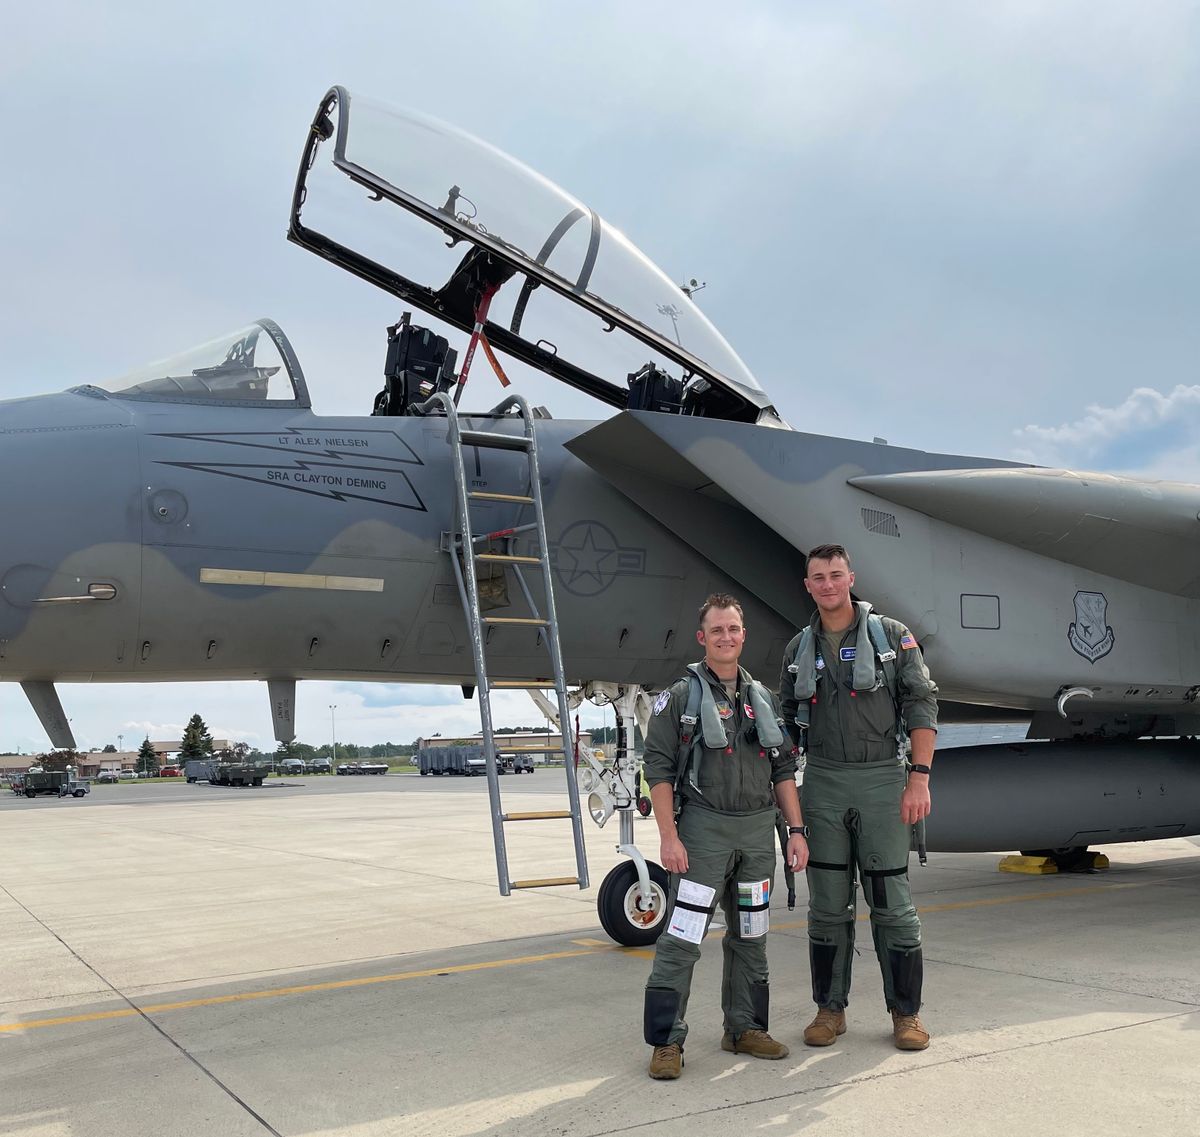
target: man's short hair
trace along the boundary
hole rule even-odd
[[[732,594],[716,593],[708,596],[699,609],[698,622],[698,627],[702,629],[705,617],[711,609],[733,609],[737,611],[739,618],[744,622],[744,613],[740,603]]]
[[[819,545],[810,549],[807,555],[805,567],[805,575],[808,576],[808,566],[814,560],[831,560],[835,558],[842,558],[850,569],[850,559],[844,545],[831,543]]]

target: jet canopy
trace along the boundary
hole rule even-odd
[[[585,205],[531,169],[479,139],[423,115],[397,110],[333,87],[320,104],[304,151],[293,202],[288,238],[466,333],[479,326],[493,348],[617,407],[639,406],[744,421],[779,421],[765,393],[731,347],[684,292],[625,237]]]
[[[306,384],[298,361],[283,331],[272,320],[264,319],[171,357],[142,366],[115,379],[73,389],[86,394],[106,393],[120,398],[242,406],[296,406],[306,408],[310,405]]]

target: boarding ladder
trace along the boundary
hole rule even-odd
[[[454,403],[448,395],[439,391],[418,407],[421,414],[445,413],[456,491],[453,528],[442,536],[442,550],[450,555],[470,635],[477,685],[500,894],[507,896],[511,890],[573,885],[584,888],[589,884],[567,698],[542,499],[534,420],[527,402],[519,395],[509,396],[485,416],[498,419],[514,409],[524,428],[521,434],[462,428]],[[502,805],[490,698],[493,689],[554,689],[561,723],[560,745],[503,745],[500,754],[561,754],[566,775],[569,809],[507,813]],[[567,819],[571,821],[576,862],[576,876],[513,880],[509,874],[505,829],[508,823]],[[506,627],[539,629],[538,641],[547,648],[552,677],[490,679],[486,654],[489,629]],[[470,447],[522,453],[528,464],[528,494],[491,493],[469,489],[463,450]],[[481,612],[477,564],[499,564],[511,569],[529,608],[528,616],[486,616]],[[476,535],[471,525],[471,502],[509,503],[532,508],[534,521],[508,529]],[[540,571],[544,606],[540,610],[524,574]],[[536,554],[515,552],[521,534],[537,539]],[[503,539],[505,552],[492,552],[489,547]]]

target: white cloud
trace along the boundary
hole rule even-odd
[[[1200,475],[1200,385],[1179,385],[1166,394],[1149,387],[1135,388],[1123,402],[1115,406],[1089,405],[1081,418],[1055,426],[1028,425],[1014,432],[1020,445],[1015,457],[1048,466],[1080,467],[1177,480],[1189,480]]]

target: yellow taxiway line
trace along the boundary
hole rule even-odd
[[[262,999],[277,998],[425,978],[519,966],[604,953],[615,953],[648,959],[653,957],[653,950],[627,948],[600,940],[582,938],[571,942],[580,945],[577,949],[466,964],[452,965],[349,979],[282,987],[188,1000],[10,1023],[0,1023],[0,1034],[64,1025],[111,1020]],[[917,910],[922,914],[987,907],[1005,904],[1052,899],[1144,886],[1159,880],[1095,885],[920,906]],[[775,930],[799,929],[806,926],[806,920],[773,922]],[[724,934],[723,929],[709,933],[714,938]],[[867,920],[870,913],[862,913],[857,919]]]

